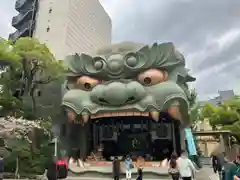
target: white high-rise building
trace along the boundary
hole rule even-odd
[[[19,11],[19,14],[13,18],[12,24],[18,30],[9,36],[9,39],[15,40],[20,37],[29,36],[33,36],[39,39],[39,41],[46,44],[57,59],[64,59],[65,56],[76,52],[79,53],[83,52],[86,53],[90,53],[94,50],[100,47],[111,43],[111,33],[112,27],[110,18],[98,0],[17,0],[15,8]]]

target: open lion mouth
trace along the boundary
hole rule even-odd
[[[148,117],[152,118],[152,119],[157,122],[158,120],[159,122],[160,112],[156,111],[148,112],[111,112],[103,113],[91,114],[93,115],[86,113],[87,114],[78,115],[74,112],[70,110],[67,111],[68,121],[75,124],[85,124],[90,120],[100,120],[101,118],[118,117],[139,116],[137,117]],[[182,117],[178,106],[173,106],[168,109],[168,112],[172,117],[181,121],[182,119]]]
[[[119,117],[134,116],[138,116],[151,117],[155,120],[158,121],[159,119],[159,115],[160,113],[156,111],[154,112],[149,112],[151,113],[147,112],[120,112],[108,113],[104,113],[96,115],[91,115],[91,117],[90,115],[91,119],[95,119],[107,117]]]

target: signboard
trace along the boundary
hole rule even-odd
[[[193,136],[191,129],[192,128],[185,128],[185,134],[187,142],[187,144],[189,155],[197,155],[196,147],[195,144]]]

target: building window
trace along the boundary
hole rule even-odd
[[[48,33],[50,31],[50,27],[48,27],[47,30]]]
[[[52,8],[49,9],[49,15],[52,11]]]

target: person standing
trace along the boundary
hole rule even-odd
[[[168,173],[171,175],[172,179],[173,180],[179,180],[180,177],[179,170],[177,162],[177,158],[178,158],[176,154],[174,152],[171,156],[168,166]]]
[[[195,178],[196,170],[192,162],[187,156],[186,152],[183,149],[181,152],[181,156],[178,158],[177,163],[179,171],[179,173],[183,180],[191,180]]]
[[[56,162],[57,174],[57,178],[59,179],[63,179],[67,178],[68,172],[68,164],[67,160],[63,157],[60,158],[62,159],[60,159]]]
[[[128,155],[125,160],[124,165],[125,163],[126,175],[126,180],[130,180],[131,178],[131,170],[133,167],[133,163],[131,157]]]
[[[223,168],[223,172],[222,179],[220,180],[239,180],[237,176],[238,171],[237,168],[237,158],[234,164],[234,162],[229,160],[227,156],[225,156],[224,160],[225,162]]]
[[[212,165],[214,172],[214,173],[218,173],[219,177],[220,180],[222,180],[222,176],[223,172],[222,171],[224,163],[224,153],[220,153],[216,155],[212,155]]]
[[[46,163],[46,175],[48,180],[57,180],[57,167],[56,165],[57,159],[54,155],[54,157],[50,157],[48,161]]]
[[[235,163],[236,166],[234,172],[234,180],[240,180],[240,156],[239,154],[236,158]]]
[[[142,180],[143,178],[143,168],[145,164],[145,162],[144,158],[140,156],[141,157],[138,157],[136,164],[138,171],[138,175],[137,180]]]
[[[120,174],[120,162],[117,156],[115,156],[113,162],[113,176],[114,180],[119,180]]]
[[[214,173],[217,173],[217,159],[216,155],[213,155],[211,156],[212,166]]]
[[[3,180],[4,166],[4,161],[3,157],[0,157],[0,180]]]

